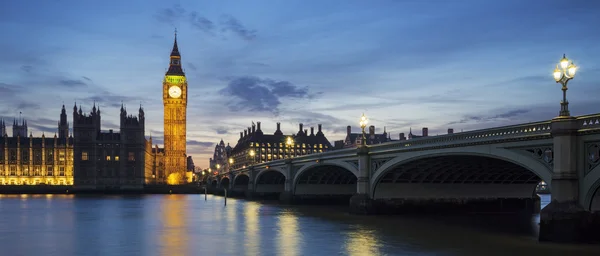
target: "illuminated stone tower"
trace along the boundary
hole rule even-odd
[[[185,174],[187,166],[186,149],[186,119],[187,97],[187,81],[181,65],[181,57],[178,49],[176,33],[173,48],[170,57],[170,65],[163,81],[164,124],[164,139],[165,161],[165,172],[168,184],[180,184],[185,183]]]

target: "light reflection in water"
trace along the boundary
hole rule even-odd
[[[224,208],[225,214],[224,212],[225,217],[224,220],[227,230],[226,234],[235,234],[238,232],[237,227],[237,207],[236,200],[232,199],[227,199],[227,204]],[[227,237],[228,247],[226,251],[228,255],[238,255],[238,242],[239,236],[235,235],[231,235]]]
[[[298,230],[298,219],[294,212],[286,211],[282,211],[278,218],[279,234],[275,235],[279,238],[279,245],[278,249],[279,251],[279,255],[294,256],[303,254],[299,253],[301,249],[299,245],[302,239]]]
[[[244,236],[246,240],[245,245],[245,249],[246,255],[260,255],[260,249],[259,218],[259,213],[261,205],[256,202],[247,202],[245,206],[245,210],[244,214],[245,220],[245,232]]]
[[[347,235],[347,239],[345,243],[345,247],[347,254],[351,256],[374,255],[380,255],[379,249],[380,245],[376,236],[373,230],[366,229],[362,228],[358,228],[358,229],[348,233]]]
[[[161,200],[162,220],[162,230],[159,243],[161,244],[161,255],[169,256],[172,255],[187,255],[187,242],[185,239],[187,234],[185,233],[186,227],[184,221],[187,217],[186,211],[182,210],[187,208],[187,203],[184,197],[179,195],[169,195]]]

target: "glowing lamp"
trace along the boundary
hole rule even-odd
[[[555,81],[560,81],[560,80],[562,77],[562,72],[559,68],[558,65],[557,65],[553,73],[553,74]]]
[[[563,54],[563,58],[560,61],[561,68],[564,70],[565,68],[566,70],[569,64],[569,60],[567,59],[565,54]]]
[[[363,112],[363,115],[362,115],[359,123],[361,128],[362,128],[366,127],[368,123],[368,119],[367,118],[364,114]]]
[[[571,61],[571,63],[567,68],[567,75],[570,77],[574,77],[576,73],[577,69],[577,68]]]

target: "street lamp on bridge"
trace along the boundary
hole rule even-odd
[[[561,102],[561,109],[559,113],[559,117],[567,117],[571,115],[568,109],[568,102],[566,98],[566,92],[568,89],[567,84],[570,80],[574,78],[578,67],[574,65],[573,62],[566,58],[564,53],[562,58],[559,63],[556,67],[553,73],[554,78],[556,82],[562,84],[563,99]]]
[[[367,117],[363,114],[360,119],[360,121],[359,123],[362,130],[362,134],[361,145],[366,145],[366,142],[365,129],[368,123],[368,121]]]

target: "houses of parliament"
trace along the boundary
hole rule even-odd
[[[152,144],[152,138],[145,139],[145,117],[144,110],[141,105],[134,115],[128,113],[126,107],[122,104],[120,110],[120,124],[119,131],[101,130],[101,109],[94,103],[89,113],[84,113],[80,105],[74,104],[72,114],[72,135],[69,128],[70,124],[67,120],[67,111],[64,105],[60,111],[57,133],[51,136],[34,137],[32,133],[28,133],[27,121],[21,118],[13,120],[12,131],[9,137],[6,120],[0,120],[0,185],[73,185],[74,189],[91,190],[115,189],[128,190],[142,189],[145,184],[182,184],[187,182],[186,172],[187,168],[186,139],[187,81],[181,65],[181,61],[176,34],[170,57],[169,68],[165,75],[162,86],[164,110],[164,149]]]

